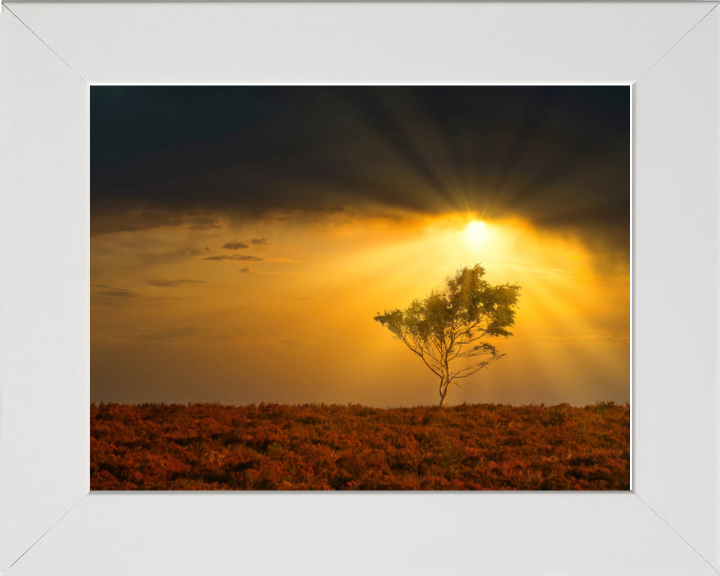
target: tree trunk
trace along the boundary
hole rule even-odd
[[[444,407],[449,390],[449,386],[450,382],[442,378],[440,388],[440,395],[441,399],[439,405],[440,407]]]
[[[441,398],[439,406],[444,407],[449,390],[449,388],[451,381],[449,370],[446,363],[445,373],[441,379],[440,390],[440,394]]]

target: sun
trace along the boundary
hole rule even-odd
[[[475,247],[480,246],[487,242],[491,235],[491,233],[484,221],[474,220],[468,223],[464,231],[464,236],[467,243],[471,246]]]

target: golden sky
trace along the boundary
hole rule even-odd
[[[194,224],[106,234],[92,238],[92,401],[149,402],[213,401],[237,404],[267,402],[298,403],[358,403],[379,406],[409,406],[436,402],[436,376],[372,318],[378,312],[408,305],[413,299],[424,297],[460,267],[483,264],[489,283],[518,283],[522,289],[513,337],[496,339],[497,348],[507,356],[452,389],[447,402],[555,403],[587,404],[600,400],[629,401],[630,280],[628,262],[602,263],[575,238],[539,232],[521,220],[489,221],[468,213],[430,217],[407,214],[379,217],[343,211],[311,219],[289,215],[241,223],[214,218],[216,228],[200,229]]]
[[[490,283],[522,286],[513,337],[493,342],[505,357],[451,389],[447,403],[586,404],[601,401],[630,401],[630,102],[628,86],[295,86],[93,86],[91,92],[91,397],[93,402],[356,403],[378,406],[409,406],[437,403],[437,377],[372,317],[424,297],[462,267],[482,264]]]

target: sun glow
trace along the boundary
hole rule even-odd
[[[467,243],[471,246],[476,247],[485,244],[490,238],[492,234],[485,222],[476,220],[474,220],[468,223],[464,231],[464,236]]]

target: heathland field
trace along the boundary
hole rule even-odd
[[[169,405],[92,404],[91,409],[91,489],[96,490],[630,490],[630,406],[600,403],[583,407],[552,406],[469,405],[381,409],[358,405],[296,405],[266,404],[242,406],[211,404]]]

